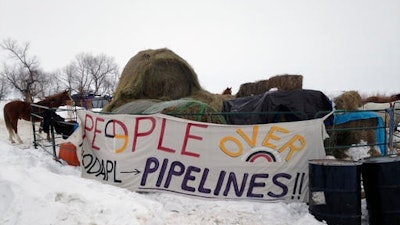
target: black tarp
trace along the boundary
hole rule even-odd
[[[223,110],[228,124],[243,125],[272,123],[283,122],[288,122],[306,120],[317,118],[321,118],[332,111],[332,104],[328,97],[320,91],[299,89],[300,90],[282,91],[277,91],[267,92],[263,94],[238,98],[229,100],[223,102]],[[330,116],[325,122],[325,124],[332,124],[333,120],[333,116]]]

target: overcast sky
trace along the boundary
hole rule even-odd
[[[0,0],[0,39],[10,38],[22,43],[27,42],[31,44],[30,53],[38,57],[43,69],[48,72],[62,68],[71,62],[79,52],[88,52],[96,55],[102,53],[114,58],[122,71],[128,60],[140,51],[148,49],[169,48],[187,61],[194,69],[204,89],[217,93],[222,92],[228,85],[236,93],[240,84],[265,79],[280,74],[303,74],[303,88],[319,90],[326,92],[354,90],[371,93],[400,93],[400,0],[229,0],[181,0],[141,0]],[[0,52],[1,60],[4,61],[4,52]]]

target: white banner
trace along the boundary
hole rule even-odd
[[[94,179],[134,191],[148,192],[157,191],[166,191],[191,196],[210,198],[233,199],[242,199],[266,201],[307,201],[308,191],[308,159],[325,158],[323,139],[327,137],[322,119],[285,123],[254,125],[222,125],[186,120],[161,114],[145,115],[101,114],[85,111],[79,111],[78,115],[81,122],[80,128],[82,132],[83,142],[78,149],[78,156],[81,162],[82,172],[83,177]]]

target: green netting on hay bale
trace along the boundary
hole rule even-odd
[[[142,51],[130,59],[123,71],[113,98],[112,102],[106,107],[105,111],[109,112],[122,105],[136,99],[148,99],[173,100],[183,98],[191,95],[201,89],[197,76],[191,66],[183,59],[169,49],[163,48],[164,49],[148,50]]]
[[[213,123],[222,124],[226,124],[225,118],[221,115],[210,115],[217,112],[217,111],[205,103],[196,100],[190,99],[180,99],[178,100],[174,100],[157,103],[151,106],[142,113],[147,114],[162,113],[181,118],[195,121]]]
[[[121,106],[116,108],[112,111],[113,113],[126,114],[142,114],[145,110],[154,105],[160,102],[160,100],[152,99],[138,99],[140,100],[135,100],[125,104]]]

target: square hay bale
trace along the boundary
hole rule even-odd
[[[295,75],[285,74],[283,75],[279,75],[271,77],[268,79],[268,83],[267,87],[269,91],[272,88],[276,88],[279,90],[285,91],[292,90],[302,89],[303,81],[303,76],[301,75]]]

